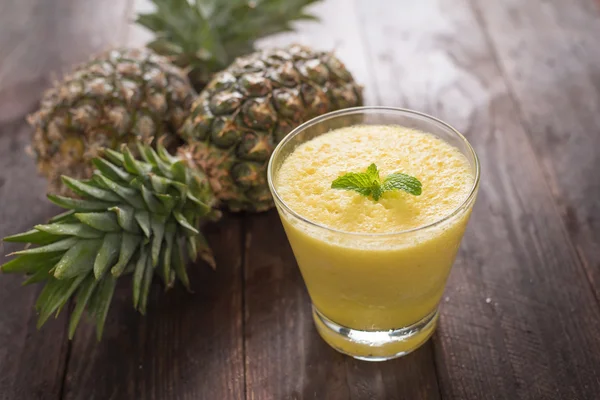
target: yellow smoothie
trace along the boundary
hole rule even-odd
[[[361,331],[385,331],[407,327],[429,317],[433,320],[420,335],[375,349],[339,340],[325,329],[321,320],[316,318],[317,327],[324,339],[339,350],[353,355],[380,356],[411,351],[429,337],[435,326],[436,310],[468,220],[472,203],[462,212],[455,212],[469,196],[474,184],[474,173],[468,160],[459,150],[434,135],[398,126],[381,126],[365,125],[342,128],[326,133],[300,145],[285,159],[273,178],[275,187],[281,198],[292,211],[317,225],[307,224],[280,209],[282,221],[314,306],[324,316],[338,325]],[[391,173],[401,172],[418,178],[422,184],[422,195],[416,196],[402,191],[386,192],[378,202],[353,191],[331,189],[331,182],[347,172],[364,172],[371,163],[376,163],[382,178]]]

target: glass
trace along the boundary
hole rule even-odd
[[[268,166],[268,182],[284,227],[312,301],[314,322],[321,337],[336,350],[362,360],[381,361],[403,356],[420,347],[434,332],[438,318],[438,306],[476,197],[479,183],[480,167],[476,154],[466,139],[449,125],[428,115],[404,109],[381,107],[357,107],[333,112],[316,118],[301,125],[284,138],[274,151]],[[475,181],[466,200],[447,216],[426,226],[394,233],[374,234],[349,233],[336,230],[307,219],[290,208],[280,197],[274,182],[282,163],[299,145],[331,130],[352,125],[397,125],[426,132],[437,136],[460,150],[470,163]]]

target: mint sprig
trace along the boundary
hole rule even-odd
[[[331,189],[353,190],[367,197],[371,196],[377,202],[385,192],[398,190],[402,190],[410,194],[417,196],[422,193],[422,184],[417,178],[400,172],[393,173],[385,177],[382,182],[377,167],[374,163],[367,168],[366,172],[357,173],[353,172],[340,176],[332,182]]]

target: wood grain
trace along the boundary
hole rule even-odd
[[[367,104],[409,107],[432,114],[453,124],[468,137],[480,155],[483,174],[479,198],[442,302],[441,323],[432,341],[404,359],[378,364],[355,361],[332,350],[318,337],[310,316],[310,302],[277,214],[231,216],[207,229],[220,266],[215,273],[203,265],[190,266],[194,295],[178,288],[167,294],[154,287],[146,318],[132,310],[129,281],[119,285],[101,344],[96,342],[90,325],[83,324],[72,343],[66,341],[66,312],[37,332],[33,307],[39,288],[20,286],[21,277],[2,274],[0,281],[0,399],[332,399],[559,399],[596,400],[600,391],[600,184],[598,177],[600,138],[600,4],[594,0],[545,0],[488,2],[481,0],[364,1],[327,0],[312,7],[322,21],[297,24],[298,32],[274,36],[258,43],[262,48],[299,42],[321,49],[333,49],[366,88]],[[90,0],[26,0],[0,3],[0,237],[23,230],[57,212],[44,198],[45,182],[36,176],[34,162],[24,153],[31,133],[23,120],[53,78],[95,52],[114,45],[142,45],[151,36],[131,23],[136,12],[150,9],[149,0],[94,2]],[[3,256],[16,248],[10,245],[0,245]]]
[[[478,150],[483,171],[480,195],[457,263],[451,275],[442,311],[441,326],[434,339],[437,366],[443,397],[456,399],[513,398],[545,399],[564,398],[593,399],[600,390],[600,326],[599,309],[560,220],[556,207],[524,128],[518,116],[518,107],[508,89],[490,46],[469,3],[462,1],[428,0],[394,12],[386,1],[359,3],[376,79],[376,88],[381,104],[404,106],[428,112],[448,121],[464,132]],[[543,98],[532,99],[531,103],[547,101]],[[508,29],[502,35],[511,36]]]
[[[241,325],[242,321],[241,306],[241,279],[242,235],[240,218],[227,218],[206,228],[208,239],[214,251],[218,266],[215,272],[202,262],[189,267],[190,279],[194,293],[187,293],[180,285],[166,294],[157,280],[149,300],[147,316],[143,317],[133,310],[130,279],[125,279],[118,288],[109,313],[102,342],[97,343],[94,328],[90,325],[80,328],[74,340],[65,386],[65,399],[115,400],[120,399],[244,399],[244,378]]]
[[[58,399],[61,391],[67,346],[66,333],[67,318],[63,313],[57,320],[50,320],[40,332],[36,328],[37,316],[33,307],[40,288],[35,286],[21,287],[22,276],[2,274],[0,278],[0,400],[25,399]],[[0,125],[0,237],[28,230],[32,225],[45,220],[56,213],[56,208],[48,204],[44,197],[45,183],[41,178],[37,178],[33,161],[24,152],[29,140],[29,129],[24,122],[17,121]],[[5,260],[5,255],[16,250],[18,246],[11,244],[0,244],[1,260]]]
[[[407,357],[380,364],[358,361],[338,353],[327,345],[318,335],[312,321],[310,301],[292,252],[276,212],[272,212],[248,218],[247,248],[245,259],[245,341],[247,394],[249,399],[303,399],[352,400],[439,399],[431,348],[427,345]]]
[[[600,37],[600,3],[593,0],[570,2],[533,0],[524,4],[520,1],[487,2],[479,1],[473,2],[481,23],[495,49],[495,54],[511,94],[519,104],[519,111],[530,140],[540,160],[545,177],[555,197],[564,225],[595,290],[596,299],[600,301],[600,177],[597,172],[600,168],[600,69],[600,48],[595,38]],[[507,31],[514,32],[510,35],[500,34]]]

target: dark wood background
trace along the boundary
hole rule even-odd
[[[153,289],[147,318],[132,311],[129,284],[119,285],[101,344],[96,342],[91,326],[82,326],[71,343],[66,338],[67,313],[36,331],[33,306],[39,287],[20,287],[21,277],[0,275],[0,399],[278,399],[600,399],[600,4],[594,0],[329,0],[313,8],[323,22],[300,24],[298,32],[268,39],[261,46],[297,41],[325,49],[334,48],[366,89],[367,104],[407,107],[435,115],[463,131],[480,154],[483,174],[479,198],[442,302],[440,327],[430,342],[408,357],[385,363],[363,363],[338,354],[320,340],[311,323],[308,297],[276,213],[233,215],[207,229],[220,268],[215,272],[201,264],[191,266],[193,296],[178,288],[166,294],[158,286]],[[143,44],[149,35],[129,23],[136,11],[149,7],[145,1],[39,0],[0,1],[0,236],[22,231],[56,212],[44,198],[44,181],[36,175],[33,161],[24,153],[32,133],[22,118],[36,107],[40,94],[54,76],[106,46]]]

